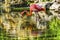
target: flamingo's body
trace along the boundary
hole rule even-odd
[[[45,10],[42,6],[41,4],[32,4],[30,7],[30,14],[32,14],[33,10],[35,12],[44,11]]]

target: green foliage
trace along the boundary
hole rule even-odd
[[[56,35],[57,36],[53,38],[58,39],[60,38],[60,19],[59,19],[55,17],[55,18],[52,19],[49,23],[49,28],[50,26],[49,30],[51,31],[52,35]]]
[[[28,10],[29,12],[29,7],[21,7],[19,8],[12,8],[12,11],[19,11]]]

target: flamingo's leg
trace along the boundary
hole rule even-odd
[[[39,20],[40,22],[39,17],[39,16],[38,12],[35,12],[36,16],[36,26],[39,30],[40,26],[39,28],[40,25]]]

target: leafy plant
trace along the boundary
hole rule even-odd
[[[56,40],[60,38],[60,19],[59,19],[56,17],[54,17],[49,23],[49,28],[50,26],[49,30],[50,30],[52,35],[54,35],[54,39],[56,39]]]

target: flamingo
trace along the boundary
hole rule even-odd
[[[40,15],[37,13],[41,11],[45,11],[45,10],[41,4],[40,5],[38,4],[33,4],[31,5],[30,6],[30,13],[27,12],[29,11],[24,10],[26,11],[21,12],[22,15],[26,14],[28,16],[32,16],[32,12],[35,12],[36,18],[36,26],[39,30],[39,17]]]
[[[20,13],[23,15],[24,15],[25,11],[27,16],[32,16],[32,12],[38,13],[40,11],[44,11],[46,10],[42,7],[41,3],[40,5],[38,4],[34,4],[30,5],[30,13],[27,13],[29,12],[25,10],[22,12]]]
[[[30,15],[32,15],[33,10],[35,12],[44,11],[45,10],[42,6],[42,5],[37,4],[34,4],[30,5]]]
[[[27,12],[29,11],[24,10],[26,11],[21,12],[22,15],[26,14],[28,16],[32,16],[32,12],[35,12],[36,18],[36,22],[37,28],[39,24],[39,20],[40,14],[39,16],[38,12],[43,11],[45,11],[45,7],[44,9],[43,6],[40,4],[33,4],[31,5],[30,6],[30,13]]]
[[[41,4],[33,4],[31,5],[30,6],[30,15],[32,15],[32,12],[35,12],[36,18],[36,26],[39,30],[39,19],[40,15],[37,13],[41,11],[45,11],[45,10]]]

